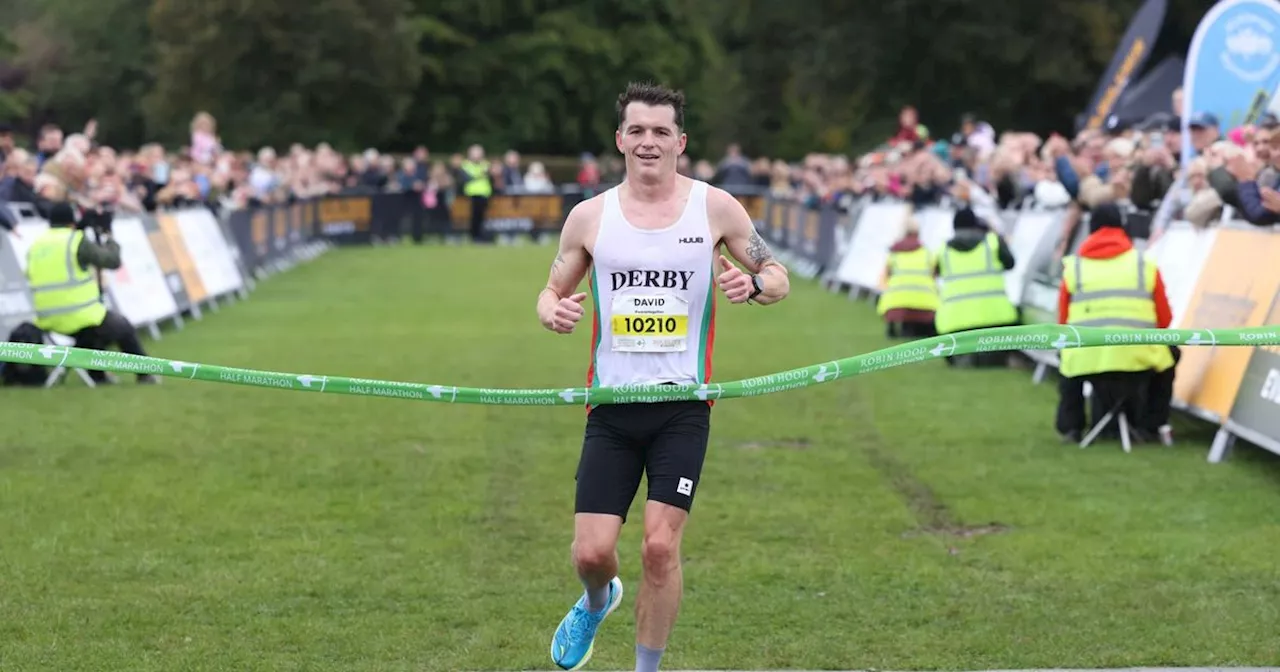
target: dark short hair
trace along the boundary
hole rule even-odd
[[[675,123],[678,129],[683,129],[684,123],[684,106],[685,100],[682,92],[649,82],[633,82],[628,84],[626,90],[618,96],[617,103],[618,123],[619,127],[624,122],[626,107],[633,101],[651,106],[671,106],[674,110]]]

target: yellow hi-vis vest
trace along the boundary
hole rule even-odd
[[[940,257],[941,302],[935,316],[935,327],[939,334],[951,333],[972,329],[1009,325],[1018,322],[1017,309],[1008,298],[1005,287],[1004,270],[998,262],[999,237],[992,231],[986,235],[981,244],[968,251],[962,252],[947,246]]]
[[[463,185],[463,194],[468,197],[477,196],[488,197],[492,195],[492,185],[488,175],[488,164],[484,162],[473,162],[468,160],[463,162],[461,168],[469,177],[468,181]]]
[[[1111,259],[1091,259],[1072,254],[1063,258],[1063,281],[1070,292],[1067,324],[1086,327],[1111,327],[1156,328],[1156,307],[1152,296],[1157,270],[1154,263],[1149,263],[1143,255],[1132,249]],[[1068,348],[1060,351],[1060,373],[1067,378],[1109,372],[1165,371],[1175,364],[1168,345],[1121,345],[1086,348]]]
[[[35,313],[35,325],[42,330],[70,336],[85,328],[101,325],[106,314],[95,275],[91,270],[81,268],[77,258],[77,250],[84,237],[83,231],[60,227],[49,229],[34,241],[28,251],[27,264],[27,280],[32,293]]]
[[[909,309],[925,311],[937,311],[939,304],[939,299],[936,282],[933,275],[933,260],[927,249],[922,247],[911,251],[891,252],[889,259],[890,274],[884,290],[878,298],[877,309],[879,315],[883,316],[891,309]]]

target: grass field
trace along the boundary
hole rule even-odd
[[[581,590],[568,564],[575,469],[584,418],[582,409],[460,406],[383,399],[305,394],[168,379],[159,387],[137,387],[127,375],[119,387],[88,391],[77,380],[57,390],[0,392],[0,668],[7,670],[549,670],[549,635]],[[1266,665],[1277,661],[1280,464],[1243,447],[1223,466],[1204,463],[1210,432],[1180,424],[1177,448],[1140,447],[1127,456],[1111,443],[1084,450],[1061,445],[1052,431],[1053,385],[1032,386],[1028,372],[955,370],[929,362],[780,395],[725,401],[715,407],[709,460],[684,547],[687,599],[663,666],[672,669],[935,669],[1165,665]],[[540,330],[532,308],[554,248],[405,247],[340,250],[260,285],[252,297],[148,346],[155,355],[216,364],[486,387],[558,387],[583,385],[590,329],[561,337]],[[721,305],[714,377],[727,381],[870,351],[886,345],[872,309],[798,280],[790,300],[773,307]],[[590,670],[630,669],[640,525],[626,527],[621,550],[628,598],[602,628]]]

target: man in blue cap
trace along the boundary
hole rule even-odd
[[[1221,128],[1217,116],[1210,112],[1201,111],[1191,117],[1188,124],[1190,130],[1191,142],[1195,155],[1200,155],[1210,146],[1221,138]]]

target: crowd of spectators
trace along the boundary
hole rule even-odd
[[[934,137],[912,106],[900,111],[897,132],[876,150],[858,157],[813,153],[796,162],[747,156],[733,144],[718,163],[682,155],[679,168],[682,173],[728,188],[753,188],[816,205],[827,202],[846,210],[858,199],[905,199],[917,205],[962,201],[980,212],[1028,205],[1069,206],[1085,212],[1104,202],[1123,201],[1139,208],[1164,208],[1168,219],[1184,219],[1202,227],[1232,215],[1264,226],[1280,221],[1280,120],[1268,113],[1255,125],[1224,129],[1211,114],[1197,114],[1190,120],[1191,140],[1198,156],[1180,173],[1180,118],[1172,110],[1135,123],[1112,123],[1102,130],[1084,131],[1071,137],[996,130],[975,115],[965,115],[949,137]],[[436,160],[425,146],[401,158],[372,149],[346,157],[325,143],[309,149],[297,143],[281,153],[267,146],[254,153],[223,148],[213,116],[201,112],[191,122],[189,143],[173,152],[153,143],[131,151],[95,143],[95,123],[68,135],[52,124],[41,129],[31,149],[16,148],[11,130],[0,126],[0,203],[74,198],[87,205],[109,204],[119,210],[146,211],[203,204],[218,212],[327,194],[409,191],[421,193],[425,207],[446,205],[466,179],[461,152]],[[560,189],[541,162],[527,162],[513,149],[489,160],[491,181],[496,193],[552,193]],[[581,155],[574,186],[589,192],[622,179],[621,158]],[[1181,91],[1174,94],[1170,110],[1181,109]]]
[[[950,136],[934,137],[912,106],[900,110],[898,131],[875,150],[855,159],[814,153],[795,166],[776,160],[769,168],[769,190],[775,195],[846,207],[856,199],[903,199],[919,206],[951,202],[967,205],[979,212],[1028,206],[1069,207],[1077,216],[1107,202],[1153,212],[1157,221],[1185,220],[1202,229],[1226,218],[1239,218],[1258,225],[1280,224],[1280,119],[1268,112],[1254,123],[1228,129],[1211,113],[1195,112],[1188,121],[1195,156],[1184,169],[1181,164],[1181,124],[1182,94],[1180,88],[1172,96],[1170,110],[1139,120],[1112,120],[1102,129],[1082,131],[1069,138],[1057,133],[1044,138],[1032,133],[997,130],[974,115],[965,115]]]
[[[203,205],[220,212],[330,194],[417,192],[427,208],[445,207],[468,178],[462,167],[464,157],[461,152],[435,159],[427,147],[419,146],[408,156],[398,157],[371,148],[359,154],[343,155],[324,142],[312,149],[296,143],[281,153],[267,146],[254,153],[229,149],[222,144],[214,117],[201,111],[191,122],[189,143],[173,151],[153,142],[136,150],[117,149],[95,141],[96,125],[91,121],[83,130],[65,135],[63,128],[50,124],[41,128],[31,150],[15,146],[12,129],[0,125],[0,164],[4,165],[0,186],[0,202],[37,203],[71,199],[86,207],[110,206],[118,211],[143,211]],[[496,193],[554,193],[561,189],[541,161],[524,161],[518,151],[510,150],[489,161],[489,178]],[[579,158],[575,187],[588,191],[621,181],[624,167],[620,157],[598,158],[586,152]],[[681,172],[736,180],[739,171],[733,162],[719,173],[703,160],[691,166],[687,157],[681,157]],[[10,212],[0,207],[2,223],[12,223]]]
[[[295,143],[282,153],[268,146],[251,153],[223,147],[214,117],[202,111],[191,122],[190,142],[173,152],[153,142],[136,150],[119,149],[95,142],[96,126],[92,121],[81,131],[68,134],[54,124],[41,128],[31,150],[15,146],[12,129],[0,126],[0,161],[4,171],[0,183],[0,202],[31,203],[72,200],[88,208],[108,205],[118,211],[143,211],[203,205],[220,212],[329,194],[420,192],[426,207],[435,207],[451,198],[467,178],[461,169],[463,154],[456,153],[443,160],[434,160],[427,147],[418,147],[409,155],[400,158],[371,149],[347,157],[323,143],[311,149]],[[498,193],[552,193],[558,189],[542,162],[523,162],[518,152],[510,151],[491,161],[490,179]],[[602,162],[584,153],[576,180],[584,189],[621,178],[622,164],[616,158]],[[2,207],[0,217],[11,224],[11,214]]]

